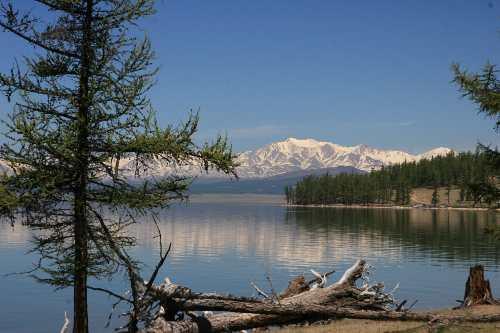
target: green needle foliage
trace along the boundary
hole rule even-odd
[[[454,81],[458,86],[464,97],[468,97],[472,101],[478,105],[479,112],[484,114],[488,117],[492,118],[495,122],[495,130],[500,131],[500,82],[498,79],[498,71],[497,66],[487,63],[480,73],[470,73],[462,68],[457,64],[452,64],[452,69],[454,76]]]
[[[500,81],[498,78],[499,71],[496,65],[487,63],[480,73],[470,73],[466,70],[462,69],[459,64],[453,64],[452,69],[454,76],[454,81],[458,86],[464,97],[468,98],[478,106],[479,113],[483,114],[495,122],[494,130],[500,135]],[[500,153],[498,150],[482,144],[478,144],[478,149],[486,156],[489,166],[494,172],[492,176],[477,182],[471,183],[468,190],[473,193],[477,197],[500,205],[500,191],[499,187],[500,179]]]
[[[134,244],[135,239],[127,235],[124,228],[143,214],[165,207],[173,200],[183,198],[190,180],[185,177],[172,176],[160,179],[149,177],[147,172],[159,165],[181,166],[198,162],[203,170],[215,169],[233,175],[235,171],[234,155],[226,139],[222,137],[198,147],[192,140],[198,126],[198,115],[191,115],[183,125],[162,127],[157,122],[147,93],[153,84],[157,69],[152,66],[154,55],[149,39],[138,36],[137,21],[154,13],[154,0],[36,0],[31,12],[24,13],[16,9],[13,2],[0,0],[0,27],[35,48],[34,55],[20,59],[9,73],[0,74],[0,89],[14,106],[7,122],[6,143],[0,148],[0,157],[11,169],[1,181],[1,212],[24,222],[37,231],[34,241],[34,250],[40,254],[37,279],[57,287],[74,287],[74,332],[87,332],[87,280],[89,276],[98,278],[109,277],[120,268],[121,262],[112,246],[126,247]],[[130,174],[136,179],[130,183]]]

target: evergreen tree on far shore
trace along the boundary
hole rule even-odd
[[[459,200],[460,202],[464,202],[465,200],[465,190],[462,186],[462,188],[460,188],[459,195]]]
[[[451,197],[450,199],[451,195],[451,185],[449,184],[447,184],[446,188],[447,200],[447,204],[450,205]]]
[[[439,188],[435,187],[432,194],[431,202],[432,206],[436,207],[439,203],[439,196],[438,189]]]

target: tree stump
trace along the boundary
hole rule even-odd
[[[464,299],[462,307],[469,307],[474,305],[489,304],[500,304],[493,297],[490,286],[489,280],[485,280],[484,275],[484,267],[481,265],[477,265],[470,268],[469,276],[466,283],[465,290]]]
[[[278,298],[282,299],[296,295],[297,295],[306,291],[309,290],[309,286],[307,282],[305,280],[304,276],[298,276],[289,282],[289,284],[287,288]]]

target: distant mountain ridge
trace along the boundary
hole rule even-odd
[[[313,170],[324,170],[342,167],[349,167],[363,171],[379,170],[382,166],[431,158],[437,156],[443,156],[453,151],[449,148],[439,147],[417,155],[397,150],[386,150],[374,148],[366,145],[344,146],[329,142],[319,141],[312,139],[303,139],[289,138],[283,141],[271,143],[253,151],[247,151],[240,154],[236,160],[241,164],[237,169],[238,176],[242,179],[266,179],[283,174],[285,178],[290,178],[290,173],[296,173],[304,175],[313,173]],[[172,175],[186,175],[206,179],[211,177],[211,183],[229,179],[226,175],[214,172],[204,173],[199,165],[192,165],[179,167],[167,166],[159,163],[149,172],[149,176],[162,177]],[[134,178],[134,164],[123,158],[120,162],[120,169],[130,175],[130,179]],[[9,167],[0,160],[0,170],[8,173]]]
[[[449,148],[441,147],[416,155],[397,150],[386,150],[374,148],[366,145],[359,145],[350,147],[312,139],[303,139],[289,138],[285,140],[269,144],[253,151],[247,151],[240,154],[236,160],[241,164],[237,169],[238,176],[242,179],[262,179],[293,172],[342,167],[352,167],[359,170],[368,171],[380,169],[382,166],[413,161],[445,155],[453,151]],[[228,179],[225,175],[213,172],[204,173],[198,165],[194,164],[187,166],[177,167],[158,165],[151,171],[150,175],[160,177],[175,174],[194,176],[201,178],[213,178]],[[128,167],[126,161],[122,160],[121,167],[130,170],[134,167]]]
[[[431,158],[437,156],[443,156],[453,151],[448,148],[440,147],[417,155],[413,155],[403,151],[378,149],[363,145],[348,147],[329,142],[318,141],[313,139],[303,139],[289,138],[283,141],[272,143],[256,150],[242,153],[237,159],[242,165],[237,169],[241,178],[264,178],[295,171],[341,167],[352,167],[364,171],[379,170],[382,166]]]

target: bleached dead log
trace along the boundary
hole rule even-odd
[[[191,315],[190,320],[176,321],[168,321],[160,316],[149,325],[145,332],[150,333],[195,333],[236,331],[258,327],[293,323],[324,318],[347,318],[373,320],[419,321],[433,323],[439,322],[450,323],[468,323],[496,322],[500,321],[500,314],[488,315],[481,315],[457,313],[449,313],[445,315],[440,315],[430,312],[392,311],[388,305],[393,305],[392,309],[402,310],[402,303],[397,305],[392,294],[396,288],[389,293],[383,293],[383,284],[367,285],[359,288],[355,285],[356,279],[364,278],[367,268],[365,261],[359,260],[343,274],[339,281],[325,288],[308,289],[308,285],[303,277],[295,284],[302,288],[306,288],[303,292],[280,298],[280,304],[260,301],[252,298],[245,298],[212,294],[194,293],[187,288],[181,288],[174,286],[155,287],[157,293],[161,294],[162,290],[176,303],[179,308]],[[192,315],[190,311],[228,311],[206,317]]]
[[[260,302],[262,301],[256,298],[240,296],[236,296],[229,294],[206,293],[196,292],[193,291],[189,288],[181,286],[171,282],[170,278],[166,278],[164,283],[158,286],[153,285],[150,290],[153,297],[159,300],[167,300],[176,299],[180,300],[187,299],[217,299],[237,301],[250,302]]]
[[[430,319],[428,315],[423,316],[419,314],[402,312],[386,311],[357,310],[348,307],[319,305],[311,304],[306,305],[294,303],[288,304],[263,303],[248,303],[235,301],[215,300],[204,299],[206,300],[186,300],[183,304],[183,308],[187,310],[201,310],[210,309],[214,311],[222,311],[243,313],[270,314],[285,316],[329,317],[330,318],[336,317],[355,316],[352,318],[371,319],[378,319],[380,314],[390,314],[391,317],[403,320],[411,320],[416,319],[421,320],[424,318]]]
[[[202,322],[199,317],[194,321],[167,322],[159,319],[145,332],[150,333],[186,333],[197,332],[201,333],[212,332],[238,331],[247,328],[258,327],[265,323],[269,325],[277,325],[291,323],[290,316],[297,318],[296,322],[317,317],[332,318],[340,319],[344,318],[372,320],[418,321],[432,323],[484,323],[500,321],[500,314],[487,314],[483,315],[469,314],[451,314],[441,315],[430,312],[411,312],[356,310],[348,308],[331,306],[311,305],[305,308],[299,305],[283,305],[262,303],[238,304],[231,305],[222,301],[205,300],[206,306],[213,309],[237,311],[250,311],[262,313],[259,317],[249,313],[231,313],[213,316]]]
[[[239,314],[232,313],[215,315],[208,318],[213,332],[238,330],[273,325],[287,323],[301,320],[305,316],[310,316],[311,314],[303,311],[314,306],[332,304],[336,301],[349,295],[353,295],[355,281],[361,277],[365,271],[366,265],[365,260],[359,260],[345,272],[339,281],[325,288],[318,288],[310,290],[285,298],[281,299],[280,303],[273,308],[279,314],[259,314],[257,307],[249,308],[248,305],[253,304],[260,306],[266,303],[258,302],[244,304],[238,307],[239,302],[230,303],[230,299],[219,303],[221,307],[217,309],[209,306],[203,307],[203,300],[190,293],[181,292],[184,296],[189,295],[179,304],[180,308],[196,310],[223,310],[233,312],[244,312]],[[158,318],[155,322],[149,329],[148,333],[185,332],[192,332],[190,331],[162,331],[164,325],[161,322],[163,318]],[[161,294],[162,289],[168,292],[169,297],[176,296],[178,293],[177,289],[170,287],[165,288],[159,287],[154,291]],[[289,312],[284,315],[278,308],[282,309],[287,308]],[[300,308],[303,312],[297,311],[293,312],[294,306]],[[209,300],[215,303],[214,299],[205,298],[207,306]],[[260,308],[265,313],[271,313],[268,308],[264,310]],[[244,313],[249,312],[256,311],[256,313]],[[160,326],[160,330],[155,328]]]
[[[224,301],[204,300],[207,308],[236,311],[251,311],[263,314],[258,316],[247,313],[238,314],[232,313],[210,317],[207,322],[200,322],[199,317],[194,321],[170,322],[159,320],[147,330],[147,333],[155,333],[214,332],[237,331],[242,329],[270,325],[286,324],[292,322],[289,317],[296,317],[298,322],[302,319],[323,317],[340,319],[345,318],[369,320],[387,320],[433,322],[480,323],[500,321],[500,314],[488,315],[437,315],[431,312],[409,312],[357,310],[332,306],[310,305],[306,307],[295,304],[288,305],[268,304],[264,303],[258,304],[254,303],[244,304],[237,302],[232,305]]]
[[[356,280],[360,278],[366,270],[367,269],[365,260],[358,260],[355,264],[345,271],[340,280],[330,286],[330,288],[336,288],[347,285],[354,285]]]
[[[257,291],[257,293],[264,297],[266,299],[270,299],[270,296],[268,295],[258,287],[255,283],[252,282],[250,283],[253,288]]]
[[[310,288],[313,289],[320,288],[324,288],[322,287],[326,286],[327,280],[327,275],[325,274],[323,275],[319,273],[312,269],[311,268],[311,272],[318,280],[318,281],[313,283]]]
[[[70,322],[68,316],[67,317],[67,313],[65,310],[64,315],[64,323],[60,331],[60,333],[67,333]]]
[[[316,283],[320,283],[322,281],[316,277],[315,278],[307,282],[307,286],[311,287],[310,288]],[[331,275],[335,273],[335,270],[334,270],[327,272],[323,274],[322,273],[322,278],[326,279]],[[326,286],[326,281],[325,284]]]

